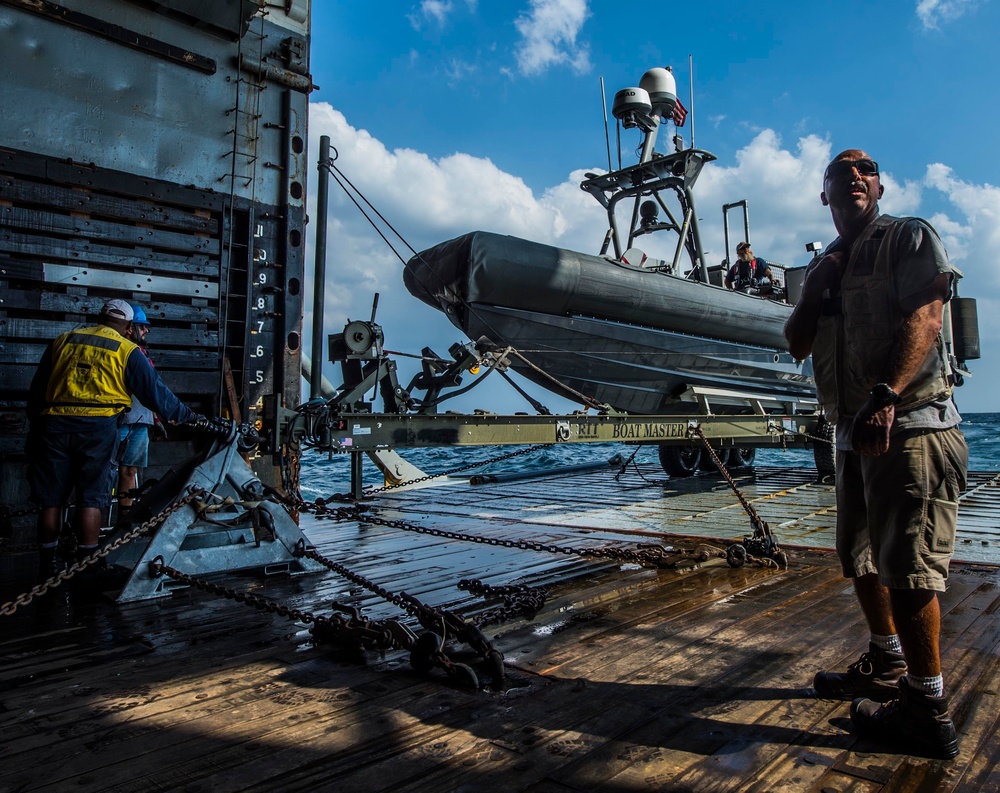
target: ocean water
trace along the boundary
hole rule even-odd
[[[652,445],[639,447],[616,443],[586,444],[581,443],[552,445],[527,454],[496,462],[486,462],[494,458],[521,449],[515,446],[493,447],[447,447],[398,450],[401,456],[428,474],[435,474],[475,463],[486,463],[463,471],[462,475],[519,473],[577,465],[605,463],[617,454],[627,459],[635,452],[637,462],[658,464],[657,447]],[[308,500],[348,491],[350,487],[350,463],[348,454],[331,455],[307,450],[301,460],[301,488],[303,496]],[[1000,471],[1000,413],[965,414],[962,426],[970,451],[970,469],[980,471]],[[812,451],[803,449],[768,449],[757,451],[757,465],[805,467],[814,465]],[[364,461],[364,486],[380,486],[383,478],[377,468],[365,456]]]

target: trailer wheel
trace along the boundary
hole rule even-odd
[[[733,468],[748,468],[754,465],[756,449],[752,447],[749,448],[736,448],[732,449],[730,457],[730,466]]]
[[[718,466],[709,454],[703,448],[700,448],[701,455],[700,456],[699,467],[700,471],[719,473]],[[731,467],[731,449],[725,448],[718,448],[712,447],[715,453],[723,464],[727,469]]]
[[[815,435],[824,440],[814,440],[812,444],[815,464],[820,477],[834,477],[836,473],[835,425],[824,417],[820,417],[815,430]]]
[[[702,457],[701,447],[695,446],[683,446],[668,444],[658,446],[659,458],[663,470],[672,477],[689,477],[697,471]]]

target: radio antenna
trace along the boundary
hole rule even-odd
[[[602,99],[602,106],[604,117],[604,125],[608,162],[608,171],[611,172],[613,170],[612,165],[609,134],[608,129],[608,121],[606,99],[604,80],[602,75],[600,78],[600,82]]]
[[[689,96],[691,127],[691,148],[695,149],[695,122],[693,84],[693,56],[689,53]]]

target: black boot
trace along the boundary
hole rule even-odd
[[[74,576],[71,583],[72,591],[77,594],[92,595],[109,590],[120,589],[125,579],[122,575],[120,570],[109,568],[106,558],[102,557],[78,571]],[[76,559],[78,564],[95,553],[98,548],[77,548]]]
[[[851,719],[860,735],[892,742],[909,754],[945,759],[952,759],[959,754],[957,732],[949,713],[949,700],[947,696],[936,697],[912,689],[906,677],[898,681],[899,697],[883,705],[870,699],[859,698],[852,703],[850,711]]]
[[[38,566],[36,583],[42,583],[59,574],[64,568],[62,561],[58,554],[58,547],[50,547],[40,546],[38,552]]]
[[[858,697],[868,697],[883,703],[898,696],[897,682],[907,672],[907,665],[902,653],[884,650],[871,643],[868,651],[861,656],[859,660],[849,666],[846,673],[840,673],[821,671],[814,677],[814,687],[818,696],[827,699],[837,699],[850,701]]]

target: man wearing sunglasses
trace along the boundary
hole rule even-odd
[[[944,303],[950,299],[953,272],[939,237],[924,220],[880,215],[878,203],[883,193],[878,164],[863,151],[851,149],[838,154],[825,170],[821,202],[830,209],[839,237],[807,267],[801,297],[784,329],[791,354],[800,361],[812,354],[819,399],[829,418],[836,423],[837,463],[837,551],[846,577],[851,579],[871,634],[868,651],[844,673],[820,671],[813,682],[819,697],[852,700],[851,718],[859,734],[895,742],[911,753],[947,758],[958,755],[957,736],[944,690],[939,648],[940,614],[937,592],[944,591],[955,535],[958,499],[965,485],[968,451],[961,433],[940,335]]]

